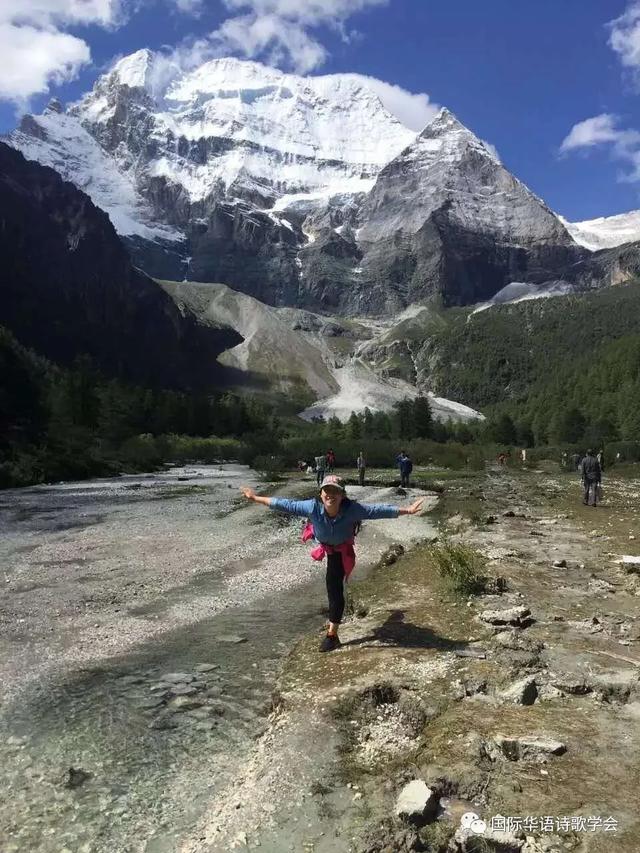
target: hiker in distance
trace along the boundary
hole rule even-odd
[[[359,481],[359,486],[364,486],[365,482],[366,462],[364,455],[361,450],[356,461],[356,466],[358,471]]]
[[[308,518],[309,522],[303,533],[303,542],[314,537],[319,544],[311,553],[312,559],[321,560],[327,556],[326,583],[329,606],[329,624],[327,634],[320,647],[321,652],[332,651],[340,645],[338,631],[342,618],[345,604],[344,585],[355,565],[354,536],[360,521],[390,518],[396,518],[400,515],[416,515],[420,510],[425,498],[417,499],[409,508],[386,504],[366,504],[348,499],[343,480],[335,475],[327,475],[322,482],[319,498],[304,500],[258,496],[251,487],[242,487],[241,491],[248,500],[288,514]]]
[[[593,501],[592,506],[596,508],[599,488],[601,481],[601,466],[598,458],[594,455],[593,450],[589,449],[580,466],[581,477],[584,490],[583,501],[584,505],[589,505],[590,501],[590,493],[593,493]]]

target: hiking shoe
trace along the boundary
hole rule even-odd
[[[327,634],[321,643],[319,650],[321,652],[328,652],[334,650],[341,645],[340,641],[337,635],[331,635]]]

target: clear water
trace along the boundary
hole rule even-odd
[[[279,666],[295,639],[321,625],[325,600],[323,573],[313,568],[294,588],[251,596],[171,630],[163,616],[175,605],[192,607],[258,569],[269,572],[277,559],[310,564],[305,550],[284,544],[281,529],[269,540],[278,516],[259,516],[237,525],[238,486],[252,475],[242,466],[213,467],[0,493],[0,565],[6,586],[0,624],[0,664],[20,680],[20,690],[5,682],[0,695],[0,761],[3,795],[0,801],[0,853],[173,853],[228,781],[236,777],[257,736],[264,730]],[[51,660],[31,622],[39,598],[57,607],[57,586],[61,581],[66,606],[91,595],[98,603],[96,614],[112,613],[100,598],[104,579],[123,562],[131,564],[132,579],[142,550],[154,551],[154,541],[163,541],[169,535],[182,537],[177,559],[191,560],[198,571],[179,584],[138,601],[127,586],[119,618],[161,624],[164,632],[119,654],[98,653],[85,664],[58,665],[59,650],[77,641],[66,625],[59,629],[53,612],[47,614],[44,631],[50,631]],[[165,673],[190,673],[204,683],[197,688],[197,699],[207,695],[221,714],[198,707],[171,716],[176,728],[151,728],[163,709],[153,688]],[[70,767],[89,775],[78,787],[67,786]],[[383,540],[362,536],[371,558]],[[236,644],[219,639],[240,634],[247,641]],[[246,553],[228,542],[252,542]],[[200,664],[216,665],[210,673],[196,673]],[[203,565],[201,558],[210,545],[214,557]]]

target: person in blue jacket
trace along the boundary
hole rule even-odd
[[[396,459],[396,464],[398,465],[400,473],[402,487],[408,487],[413,466],[412,461],[403,449]]]
[[[327,475],[322,482],[319,499],[299,500],[258,496],[251,487],[242,487],[241,491],[248,500],[288,514],[308,518],[313,526],[313,536],[320,545],[312,555],[317,560],[327,555],[326,585],[329,604],[329,624],[327,633],[319,649],[324,652],[332,651],[340,645],[338,633],[344,610],[344,581],[352,569],[355,562],[355,554],[353,549],[354,529],[360,521],[390,518],[396,518],[401,515],[415,515],[420,511],[424,498],[418,499],[408,508],[385,504],[366,504],[348,499],[343,481],[335,475]]]

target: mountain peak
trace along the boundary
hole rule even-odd
[[[60,100],[56,98],[52,98],[47,105],[45,109],[45,113],[55,113],[60,114],[64,112],[63,106]]]
[[[131,88],[137,88],[148,89],[150,74],[153,67],[156,56],[149,48],[143,48],[118,60],[107,76],[111,78],[117,77],[120,84],[129,86]]]
[[[454,132],[458,132],[462,131],[472,136],[473,134],[454,114],[445,107],[442,107],[436,115],[425,127],[419,135],[419,137],[434,138]]]

